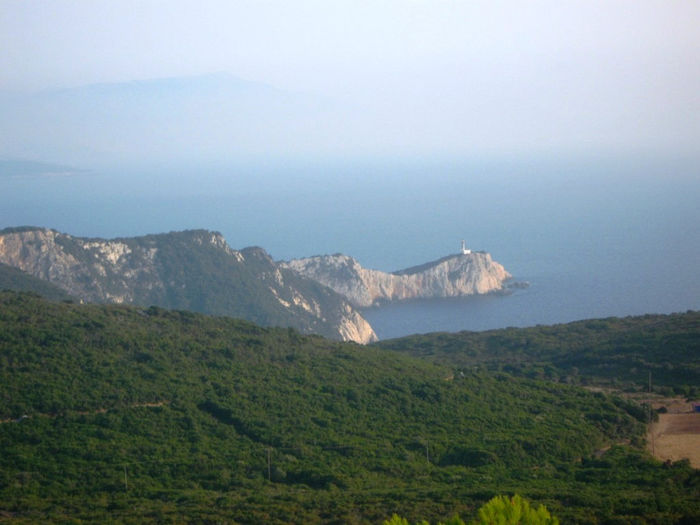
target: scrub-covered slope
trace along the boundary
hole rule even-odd
[[[585,320],[560,325],[502,329],[479,332],[439,333],[408,336],[378,343],[380,347],[397,351],[457,369],[472,369],[476,367],[507,371],[512,374],[558,381],[633,386],[647,390],[651,376],[653,387],[661,393],[700,397],[700,312],[689,311],[685,313]]]
[[[640,443],[645,412],[621,400],[569,386],[516,378],[504,373],[468,372],[463,374],[384,350],[304,336],[287,329],[266,329],[241,321],[157,308],[53,303],[29,294],[0,293],[0,518],[21,523],[83,521],[150,522],[214,521],[284,523],[378,522],[396,512],[411,518],[444,519],[455,512],[467,515],[495,494],[516,492],[545,505],[564,520],[583,523],[617,515],[663,520],[697,516],[697,476],[684,463],[663,468],[631,446],[615,447],[601,457],[595,452],[620,442]]]

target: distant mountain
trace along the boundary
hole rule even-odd
[[[306,333],[316,333],[332,338],[366,343],[377,339],[372,328],[342,297],[326,287],[291,270],[278,266],[262,248],[231,249],[220,233],[198,230],[111,240],[81,238],[47,229],[25,227],[0,230],[0,262],[18,268],[32,276],[52,283],[75,297],[89,302],[152,305],[243,318],[265,326],[290,326]]]
[[[0,93],[0,155],[28,158],[51,158],[61,162],[89,165],[95,162],[154,162],[188,160],[225,160],[248,154],[268,154],[272,151],[296,150],[307,141],[326,110],[326,102],[313,96],[281,90],[263,83],[244,80],[229,74],[211,74],[197,76],[96,84],[28,93]]]
[[[492,260],[490,254],[483,252],[471,252],[466,254],[456,254],[412,268],[390,273],[364,268],[353,258],[342,254],[317,256],[289,261],[281,264],[286,267],[294,270],[331,288],[345,297],[356,307],[368,307],[379,303],[418,298],[441,298],[501,292],[506,289],[506,282],[512,277],[502,265]]]

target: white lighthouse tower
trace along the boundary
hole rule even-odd
[[[465,240],[462,240],[461,243],[461,252],[463,255],[467,255],[471,254],[471,250],[469,249],[467,249]]]

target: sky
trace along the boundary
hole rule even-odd
[[[638,154],[697,156],[700,143],[700,2],[683,0],[489,1],[405,0],[341,1],[266,1],[0,0],[0,92],[5,93],[42,93],[85,85],[223,73],[289,94],[293,110],[281,105],[276,112],[230,114],[226,123],[204,110],[199,118],[198,139],[178,130],[191,127],[193,117],[132,126],[133,141],[116,148],[114,136],[98,131],[99,125],[128,129],[129,123],[116,122],[114,114],[84,130],[70,119],[76,108],[60,111],[52,99],[41,122],[37,115],[13,111],[19,104],[6,101],[0,133],[0,155],[87,162],[102,155],[108,158],[144,156],[143,143],[163,158],[178,154],[188,142],[200,157],[220,157],[227,148],[223,137],[235,136],[241,154],[274,151],[284,154],[433,156]],[[168,139],[158,141],[153,134],[157,127]],[[267,106],[268,98],[249,103]]]

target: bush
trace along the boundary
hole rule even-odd
[[[478,516],[476,520],[472,521],[470,525],[492,525],[496,524],[501,525],[519,524],[528,525],[558,525],[559,521],[556,517],[552,517],[546,507],[542,505],[536,508],[531,507],[528,501],[518,495],[514,495],[511,499],[505,496],[499,496],[495,497],[478,510]]]
[[[552,517],[546,507],[541,505],[536,508],[531,507],[529,502],[518,495],[514,495],[511,499],[506,496],[496,496],[478,509],[478,517],[469,523],[472,525],[559,525],[558,518]],[[391,519],[383,521],[383,525],[410,525],[407,519],[394,514]],[[456,515],[445,522],[437,525],[465,525],[465,521]],[[429,525],[424,521],[416,525]]]

